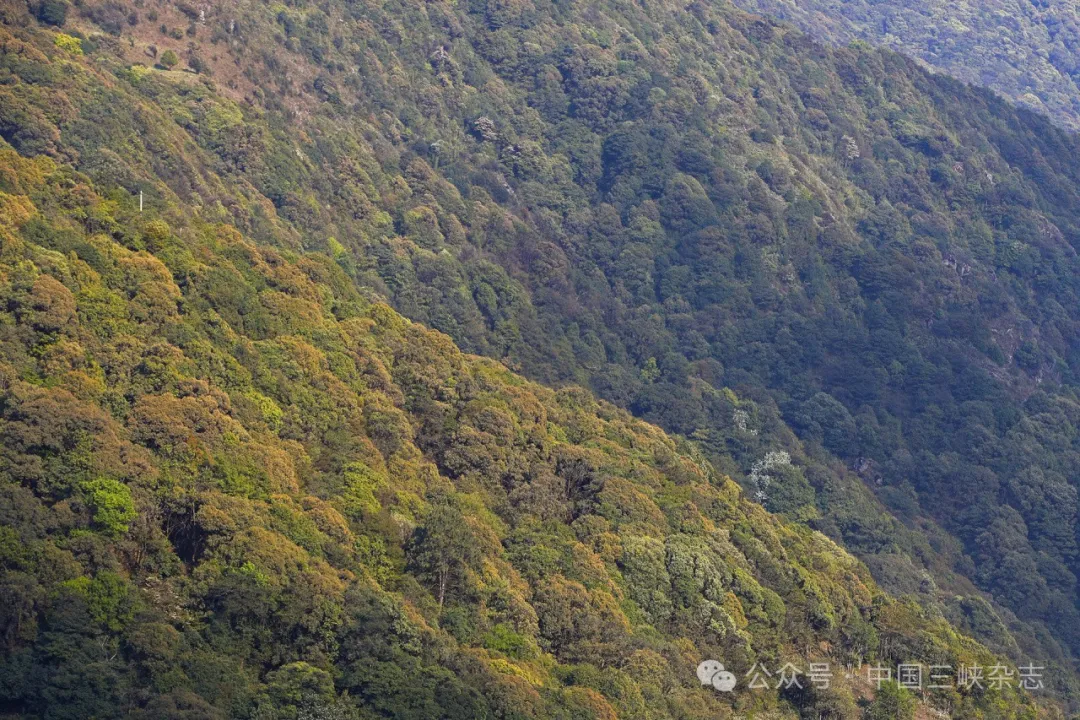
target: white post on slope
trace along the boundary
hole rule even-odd
[[[139,203],[139,209],[140,213],[143,212],[143,192],[144,191],[140,190]]]

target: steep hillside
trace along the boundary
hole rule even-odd
[[[718,718],[737,711],[855,718],[857,695],[840,677],[829,689],[742,690],[731,697],[700,686],[694,667],[703,659],[720,658],[741,677],[754,667],[827,662],[837,669],[863,662],[992,667],[1002,661],[917,607],[882,595],[861,565],[823,536],[767,514],[688,446],[577,389],[552,391],[523,380],[493,361],[464,355],[443,335],[424,329],[360,294],[330,257],[261,249],[228,225],[191,222],[177,213],[144,212],[97,194],[88,179],[46,158],[26,160],[6,147],[0,150],[0,624],[0,709],[6,717],[83,718]],[[932,691],[924,700],[965,717],[1035,718],[1037,708],[1014,688]],[[915,698],[894,686],[870,707],[884,718],[899,706],[909,718]]]
[[[862,40],[922,59],[932,67],[969,82],[989,87],[1022,105],[1047,114],[1069,129],[1080,130],[1080,18],[1074,0],[918,0],[888,0],[733,0],[736,6],[787,20],[815,36],[837,44]]]
[[[88,211],[85,229],[125,236],[112,217],[144,204],[145,212],[233,225],[260,248],[329,255],[354,285],[387,299],[400,313],[448,334],[464,350],[500,359],[531,378],[555,385],[576,383],[690,441],[767,509],[832,537],[862,558],[885,589],[915,599],[930,616],[946,618],[1013,660],[1046,662],[1057,690],[1075,695],[1074,659],[1080,651],[1077,575],[1077,333],[1080,148],[1075,138],[987,93],[922,71],[901,56],[858,48],[826,50],[796,33],[723,6],[656,2],[291,3],[9,3],[4,4],[0,89],[0,135],[24,156],[45,156],[85,173],[110,205]],[[216,310],[228,326],[259,341],[282,331],[260,303],[239,290]],[[294,330],[305,327],[310,308],[295,307]]]

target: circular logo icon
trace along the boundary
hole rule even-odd
[[[733,690],[737,682],[735,675],[725,670],[724,666],[719,662],[715,660],[705,660],[698,665],[697,670],[697,676],[702,685],[711,685],[717,690],[721,692],[729,692]]]
[[[712,684],[715,689],[721,692],[730,692],[735,688],[737,681],[736,676],[730,672],[722,669],[712,677]]]

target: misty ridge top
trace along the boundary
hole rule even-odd
[[[62,3],[4,4],[0,96],[3,334],[4,592],[14,599],[4,621],[4,707],[29,716],[454,717],[713,717],[750,712],[826,717],[906,717],[933,710],[963,717],[1051,715],[1075,698],[1077,637],[1076,382],[1078,199],[1076,138],[986,92],[922,71],[908,58],[858,47],[827,50],[791,30],[725,7],[613,3],[301,4]],[[831,663],[839,667],[1044,667],[1045,693],[986,682],[918,691],[851,672],[829,687],[703,687],[695,668],[713,658],[741,681],[753,667]]]
[[[746,10],[762,13],[791,22],[806,32],[830,42],[844,43],[862,41],[896,50],[928,62],[930,66],[968,82],[989,87],[1025,107],[1046,114],[1065,127],[1075,131],[1080,125],[1080,57],[1080,23],[1073,0],[1049,0],[1042,2],[1011,0],[944,2],[907,2],[903,0],[884,2],[838,2],[826,0],[740,0],[734,4]]]

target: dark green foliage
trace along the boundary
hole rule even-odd
[[[439,499],[434,502],[432,507],[414,534],[407,552],[413,572],[428,582],[441,608],[445,603],[448,591],[452,592],[460,587],[468,573],[476,571],[483,556],[483,548],[471,528],[466,516],[446,500]]]
[[[68,3],[64,0],[43,0],[37,5],[36,12],[37,18],[44,23],[60,27],[65,24],[69,7]]]

